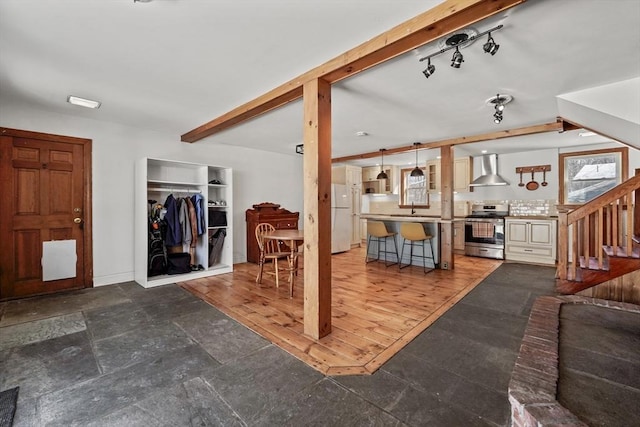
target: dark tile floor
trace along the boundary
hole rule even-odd
[[[598,306],[565,304],[561,307],[560,324],[559,364],[560,372],[558,384],[558,401],[590,426],[640,426],[640,314],[636,312],[629,312]]]
[[[235,425],[268,426],[280,425],[483,426],[509,426],[508,382],[532,304],[537,296],[553,294],[554,268],[506,263],[371,376],[326,377],[174,284],[146,290],[132,282],[65,294],[1,303],[0,308],[0,390],[21,386],[15,426],[130,426]]]

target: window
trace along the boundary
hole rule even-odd
[[[401,182],[400,201],[399,203],[400,207],[417,207],[428,208],[429,204],[427,188],[427,180],[426,173],[422,176],[416,177],[412,177],[411,174],[412,169],[401,169]],[[424,173],[426,168],[421,168]]]
[[[628,148],[619,148],[559,154],[560,186],[560,204],[583,204],[604,193],[627,179],[628,175]]]

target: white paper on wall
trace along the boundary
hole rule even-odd
[[[43,242],[43,255],[41,260],[43,273],[43,281],[49,281],[76,277],[76,264],[77,260],[76,249],[76,240],[57,240],[55,241],[47,241]]]

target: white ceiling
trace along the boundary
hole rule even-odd
[[[154,0],[146,4],[129,0],[0,0],[0,96],[5,106],[14,102],[28,104],[34,108],[166,132],[179,141],[179,136],[440,3],[436,0]],[[462,50],[465,60],[460,69],[450,68],[451,51],[431,59],[437,71],[427,80],[421,72],[427,64],[417,59],[438,50],[437,41],[335,85],[332,92],[333,118],[333,158],[407,145],[415,141],[426,142],[553,122],[558,114],[555,96],[640,76],[640,0],[531,0],[474,26],[480,32],[502,23],[505,27],[492,35],[501,48],[494,57],[481,51],[485,37]],[[296,102],[202,141],[197,144],[231,144],[294,155],[294,147],[302,141],[302,102]],[[576,131],[563,134],[547,134],[463,146],[470,156],[484,149],[500,153],[603,142],[603,137],[579,138]],[[484,102],[497,93],[513,95],[514,101],[507,106],[501,125],[492,122],[493,109]],[[102,101],[100,110],[88,110],[65,103],[70,94]],[[386,156],[385,163],[404,164],[407,156]],[[366,131],[370,136],[357,138],[356,131]]]

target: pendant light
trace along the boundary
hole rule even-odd
[[[377,175],[376,179],[379,180],[384,180],[388,179],[388,175],[384,172],[384,151],[386,151],[386,149],[382,148],[384,149],[380,149],[382,159],[381,162],[381,170],[379,174]]]
[[[418,167],[418,146],[422,144],[420,142],[416,142],[413,144],[416,148],[415,152],[416,154],[416,164],[415,168],[411,171],[410,176],[413,177],[419,177],[424,176],[424,172]]]

